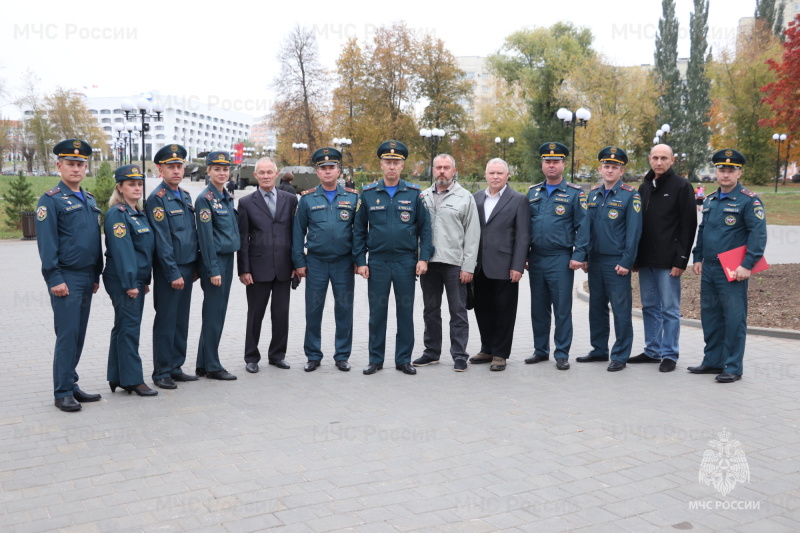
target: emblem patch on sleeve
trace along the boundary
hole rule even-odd
[[[211,219],[211,213],[210,209],[201,209],[200,212],[200,220],[205,223],[209,222]]]
[[[117,238],[121,238],[125,237],[127,233],[127,229],[125,223],[115,223],[113,226],[113,233]]]
[[[163,207],[155,207],[153,210],[153,216],[155,220],[155,221],[160,222],[164,220],[165,216],[165,211]]]
[[[41,222],[42,221],[44,221],[47,217],[47,210],[46,206],[40,206],[37,210],[37,220]]]

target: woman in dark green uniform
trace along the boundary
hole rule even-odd
[[[154,237],[141,204],[143,193],[143,177],[137,165],[126,165],[115,170],[116,186],[109,203],[111,207],[106,213],[104,226],[106,239],[106,267],[103,273],[104,286],[111,298],[115,313],[114,326],[111,333],[107,375],[111,391],[120,386],[129,393],[135,392],[138,396],[154,396],[158,394],[144,383],[142,364],[138,351],[145,294],[149,291],[154,243]]]

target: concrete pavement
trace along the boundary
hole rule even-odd
[[[605,364],[575,364],[573,360],[589,351],[588,304],[575,299],[575,337],[570,371],[557,371],[553,361],[527,366],[522,361],[532,352],[527,275],[523,277],[513,355],[504,373],[473,365],[464,373],[454,373],[448,357],[407,377],[390,366],[370,377],[360,373],[368,361],[366,280],[356,279],[356,322],[351,373],[338,372],[332,365],[333,324],[330,319],[323,329],[324,365],[313,373],[303,373],[303,284],[292,295],[288,371],[265,365],[259,374],[246,374],[242,357],[246,306],[244,287],[235,281],[222,342],[223,365],[240,378],[234,382],[197,381],[148,399],[108,390],[104,372],[114,311],[102,287],[95,297],[80,372],[82,389],[104,394],[101,402],[86,404],[80,413],[61,413],[52,404],[53,319],[34,241],[0,241],[0,308],[5,328],[0,354],[3,365],[0,405],[0,529],[7,531],[258,531],[274,528],[296,531],[400,531],[423,530],[496,531],[800,531],[800,386],[796,359],[800,341],[749,336],[743,380],[726,386],[684,370],[702,358],[702,332],[684,327],[678,371],[662,375],[656,365],[631,365],[619,373],[606,373]],[[152,370],[152,304],[146,301],[141,350],[146,377]],[[193,369],[200,324],[201,288],[195,285],[187,371]],[[422,351],[421,294],[416,291],[416,354]],[[393,359],[395,324],[390,312],[387,363]],[[635,319],[634,355],[642,349],[642,321]],[[477,327],[471,314],[470,354],[479,351]],[[789,251],[798,235],[797,227],[781,237]],[[720,469],[738,464],[739,478]],[[333,316],[331,296],[324,317]],[[770,247],[781,242],[770,233]]]

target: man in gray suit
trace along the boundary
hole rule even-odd
[[[239,280],[245,285],[248,305],[244,356],[248,373],[256,373],[261,356],[258,347],[262,323],[270,297],[272,297],[271,312],[272,336],[268,353],[269,364],[284,369],[290,368],[285,361],[288,339],[290,286],[295,273],[291,257],[293,220],[298,201],[296,195],[275,188],[277,169],[271,158],[262,158],[257,162],[254,172],[260,186],[255,192],[240,199],[238,207],[241,245],[238,255]]]
[[[518,302],[519,282],[522,276],[529,246],[530,234],[530,216],[527,197],[507,186],[509,171],[508,163],[496,157],[488,162],[485,173],[488,187],[474,194],[479,216],[481,236],[476,273],[474,278],[475,298],[475,313],[481,337],[481,352],[469,360],[471,364],[491,363],[490,371],[503,371],[511,351]]]

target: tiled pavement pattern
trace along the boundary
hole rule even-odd
[[[292,296],[292,330],[287,371],[263,364],[260,374],[246,374],[242,359],[246,305],[243,286],[235,282],[223,338],[224,366],[239,376],[238,382],[197,381],[148,399],[109,390],[104,376],[113,309],[102,287],[94,299],[87,342],[79,369],[83,390],[103,393],[102,402],[85,404],[80,413],[62,413],[53,406],[51,370],[53,344],[52,313],[41,276],[35,242],[0,241],[0,305],[4,321],[0,407],[0,531],[257,531],[274,528],[290,531],[635,531],[800,531],[800,371],[795,363],[800,342],[751,336],[748,340],[744,380],[730,385],[715,384],[712,376],[689,375],[684,367],[701,362],[702,336],[698,329],[683,328],[679,370],[662,375],[656,365],[630,365],[622,372],[608,373],[604,364],[573,364],[569,372],[557,371],[553,362],[524,365],[532,350],[527,276],[523,277],[513,355],[505,372],[489,372],[487,365],[471,365],[466,373],[454,373],[449,357],[408,377],[389,366],[371,377],[360,374],[367,361],[367,281],[357,278],[355,342],[350,373],[339,372],[332,366],[333,321],[322,330],[326,357],[317,372],[303,373],[303,284]],[[744,451],[751,478],[724,495],[697,479],[703,454],[724,427],[732,433],[730,451]],[[576,299],[573,358],[588,351],[587,304]],[[196,283],[187,370],[193,370],[203,292]],[[141,350],[150,382],[152,304],[147,300]],[[421,297],[417,292],[415,320],[418,356],[422,343]],[[636,318],[634,355],[642,350],[642,323]],[[470,353],[478,352],[477,330],[471,313]],[[394,326],[391,312],[388,348],[393,351]],[[325,317],[333,316],[330,300]]]

